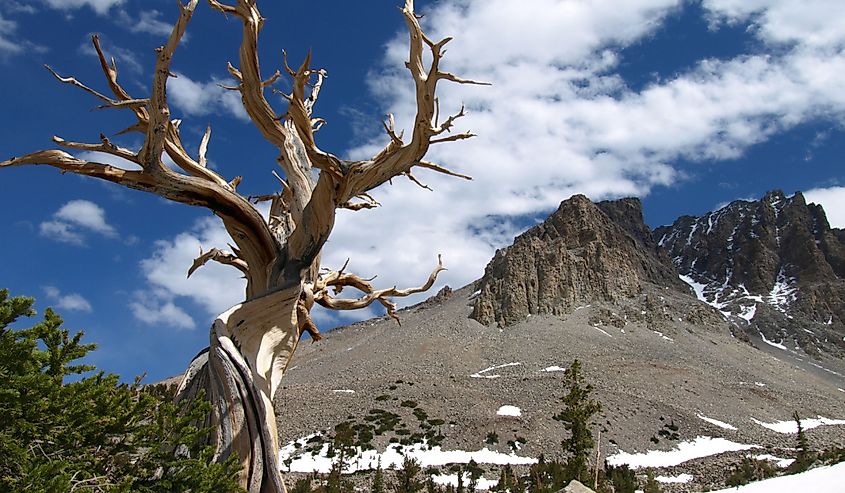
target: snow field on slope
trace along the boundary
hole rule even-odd
[[[752,483],[739,487],[720,490],[710,493],[794,493],[798,492],[817,493],[842,493],[845,489],[845,463],[840,463],[835,465],[820,467],[798,474],[778,477]]]
[[[669,467],[678,465],[691,460],[731,451],[738,451],[758,448],[758,445],[744,444],[732,442],[723,438],[716,438],[704,436],[699,436],[693,440],[678,443],[675,449],[667,451],[653,450],[642,453],[629,453],[622,451],[607,457],[607,463],[614,466],[626,464],[632,469],[647,467]]]
[[[422,468],[452,464],[467,464],[471,459],[479,464],[510,465],[526,465],[536,463],[534,458],[496,452],[485,448],[476,451],[444,450],[439,446],[431,447],[424,443],[404,447],[401,452],[394,446],[389,446],[382,454],[375,450],[364,450],[356,447],[355,454],[342,472],[347,473],[376,469],[379,459],[383,469],[393,468],[400,469],[406,456],[418,460]],[[327,457],[329,444],[324,444],[316,455],[304,451],[296,455],[314,434],[289,443],[280,449],[279,460],[283,472],[291,472],[308,473],[312,472],[329,473],[336,458]],[[291,459],[289,468],[284,462]],[[296,448],[295,443],[300,443],[300,449]]]

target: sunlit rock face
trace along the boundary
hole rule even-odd
[[[641,294],[646,283],[685,290],[670,260],[658,247],[643,220],[641,204],[636,198],[594,203],[581,194],[567,200],[546,220],[517,237],[512,246],[498,251],[486,268],[472,317],[483,324],[512,325],[533,314],[565,315],[580,305],[597,301],[613,301]]]

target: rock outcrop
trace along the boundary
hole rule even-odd
[[[807,204],[801,192],[787,198],[781,191],[771,191],[758,201],[736,201],[718,210],[699,217],[683,216],[672,225],[658,228],[653,233],[661,247],[665,249],[685,281],[694,287],[699,298],[717,308],[751,335],[758,335],[770,344],[791,349],[798,347],[815,356],[823,349],[840,355],[845,349],[845,231],[831,228],[821,205]]]
[[[648,283],[685,290],[668,256],[659,249],[642,217],[642,208],[638,199],[625,199],[595,204],[583,195],[576,195],[561,203],[557,211],[543,222],[517,237],[512,246],[497,251],[479,284],[480,290],[471,317],[486,325],[496,323],[504,327],[520,322],[532,314],[567,314],[581,304],[632,297],[643,292],[643,286]]]

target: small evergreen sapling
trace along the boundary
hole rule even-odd
[[[810,448],[809,441],[806,436],[798,411],[794,411],[793,416],[797,426],[796,441],[796,445],[798,452],[796,459],[786,470],[787,474],[796,474],[807,470],[812,466],[816,459],[816,454]]]

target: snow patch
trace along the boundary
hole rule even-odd
[[[730,424],[711,418],[705,416],[697,413],[697,417],[702,420],[724,429],[731,430],[737,430],[737,428]]]
[[[504,416],[519,417],[521,416],[521,408],[511,405],[503,405],[498,409],[496,414],[500,416]]]
[[[680,483],[684,484],[690,482],[693,478],[693,476],[689,474],[684,473],[677,476],[656,476],[655,480],[661,483]]]
[[[612,338],[611,334],[610,334],[604,330],[596,326],[591,326],[595,329],[608,336]]]
[[[674,339],[664,335],[663,333],[659,331],[654,330],[651,332],[653,332],[660,337],[665,340],[667,340],[671,342],[674,342]]]
[[[559,366],[550,366],[539,371],[546,372],[557,372],[566,371],[566,369]]]
[[[743,444],[732,442],[723,438],[714,438],[700,435],[693,440],[678,443],[675,449],[668,451],[653,450],[642,453],[627,453],[622,451],[607,458],[607,463],[614,466],[626,464],[633,469],[645,467],[669,467],[681,464],[687,461],[731,451],[746,450],[759,447],[757,445]]]
[[[514,362],[490,367],[473,374],[469,377],[476,378],[481,378],[492,379],[499,378],[502,376],[497,374],[491,375],[486,375],[488,372],[502,368],[514,366],[519,366],[523,364],[519,362]]]
[[[796,279],[787,276],[783,267],[781,267],[777,276],[776,282],[767,298],[768,303],[780,311],[785,314],[788,307],[796,299],[797,295]]]
[[[764,460],[772,462],[775,462],[778,468],[785,468],[792,464],[796,460],[794,459],[781,458],[768,454],[762,454],[754,456],[755,459],[760,460]]]
[[[445,486],[446,485],[450,485],[454,487],[458,485],[458,474],[444,475],[433,475],[432,479],[436,484]],[[476,490],[490,490],[498,484],[498,480],[485,479],[482,475],[477,481]],[[465,488],[469,484],[470,478],[469,473],[463,473],[462,481]]]
[[[350,389],[334,389],[336,390],[332,390],[332,392],[337,393],[342,393],[351,394],[355,393],[355,391]]]
[[[749,306],[741,305],[740,308],[740,312],[738,316],[743,319],[749,322],[753,319],[756,314],[757,306],[753,305]]]
[[[707,300],[704,295],[704,289],[708,286],[696,281],[691,277],[687,275],[679,275],[680,279],[692,287],[694,291],[697,298],[701,301],[710,304]]]
[[[781,434],[797,434],[797,423],[793,420],[768,423],[760,421],[754,418],[750,418],[754,423]],[[831,419],[820,416],[816,418],[809,418],[801,420],[802,429],[807,430],[821,426],[834,425],[845,425],[845,420]]]
[[[762,339],[764,343],[765,343],[773,347],[783,350],[787,350],[787,348],[781,343],[776,343],[767,339],[766,338],[762,333],[762,332],[758,331],[758,333]]]

